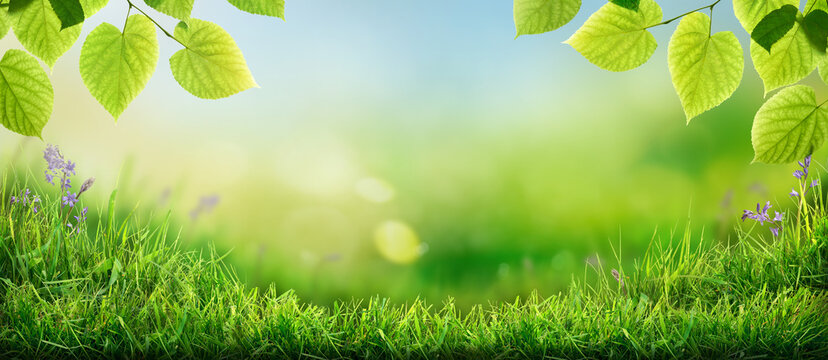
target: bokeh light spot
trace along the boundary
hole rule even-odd
[[[375,244],[378,250],[383,257],[392,262],[400,264],[409,264],[417,260],[423,252],[420,245],[420,241],[415,231],[408,225],[400,221],[391,220],[382,223],[375,229]]]

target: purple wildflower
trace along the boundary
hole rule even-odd
[[[78,224],[79,224],[86,220],[86,216],[88,209],[88,207],[84,207],[79,216],[77,215],[74,216],[74,217]]]
[[[67,160],[65,164],[64,163],[63,171],[65,174],[69,174],[70,173],[74,175],[75,173],[75,169],[76,163],[74,163],[70,160]]]
[[[814,179],[811,183],[809,187],[812,188],[818,185],[819,185],[819,181],[818,179]]]
[[[57,146],[52,145],[48,145],[44,152],[44,158],[47,162],[48,170],[51,171],[55,171],[63,168],[64,162],[63,156],[60,152]]]
[[[45,179],[49,183],[55,186],[54,179],[59,177],[61,190],[68,190],[71,186],[70,175],[74,175],[76,172],[75,170],[76,164],[70,160],[65,159],[57,146],[52,145],[48,145],[44,152],[44,158],[47,163],[47,170],[44,171]]]
[[[78,193],[78,197],[79,197],[85,192],[91,188],[95,181],[95,177],[92,177],[83,182]]]
[[[791,192],[788,194],[793,197],[798,197],[799,195],[799,194],[796,190],[792,188]]]
[[[808,178],[809,172],[808,170],[811,163],[811,155],[809,155],[805,157],[803,161],[799,161],[798,163],[802,170],[798,170],[794,171],[793,176],[800,180],[804,180]]]
[[[784,214],[774,210],[774,216],[772,217],[768,214],[768,210],[772,207],[768,200],[763,208],[760,203],[757,203],[756,212],[749,210],[744,210],[741,219],[744,221],[749,218],[759,222],[761,226],[766,222],[773,226],[771,230],[775,237],[778,236],[778,232],[782,227],[782,222],[784,218]]]
[[[76,193],[72,193],[69,191],[67,191],[65,196],[62,197],[63,205],[67,205],[70,207],[74,207],[74,205],[78,202],[77,195]]]
[[[199,216],[202,213],[210,212],[218,203],[221,198],[217,195],[213,195],[209,196],[204,196],[199,199],[199,204],[190,213],[190,217],[194,222]]]

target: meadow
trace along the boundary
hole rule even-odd
[[[583,277],[572,277],[567,289],[551,296],[531,295],[460,308],[450,296],[438,304],[421,298],[399,302],[381,297],[334,301],[327,306],[305,301],[297,291],[250,287],[213,247],[200,251],[182,249],[180,233],[171,228],[169,212],[158,222],[118,211],[117,188],[104,206],[88,208],[82,195],[96,186],[94,178],[73,182],[77,166],[51,145],[44,153],[46,181],[30,176],[4,176],[0,194],[0,232],[3,236],[0,257],[0,335],[2,357],[95,358],[147,357],[156,358],[572,358],[820,358],[828,355],[828,221],[818,176],[808,157],[791,178],[797,206],[793,211],[776,211],[769,202],[745,211],[732,243],[704,242],[687,226],[664,243],[653,238],[648,249],[629,266],[623,264],[617,251],[614,259],[587,263]]]

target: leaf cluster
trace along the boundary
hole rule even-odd
[[[257,85],[240,50],[230,35],[215,23],[190,17],[195,0],[144,0],[144,4],[138,4],[136,0],[124,0],[129,9],[122,28],[105,22],[97,26],[84,40],[79,63],[80,75],[89,92],[116,120],[145,87],[156,69],[159,55],[158,31],[176,41],[182,48],[169,59],[173,76],[183,89],[200,98],[215,99],[227,97]],[[48,76],[38,59],[52,69],[57,60],[79,39],[84,22],[108,4],[110,0],[0,0],[0,40],[11,31],[26,50],[9,49],[4,52],[0,65],[0,124],[12,131],[23,135],[40,137],[43,128],[51,117],[54,98],[54,91]],[[245,12],[284,19],[284,0],[227,0],[235,7]],[[171,34],[142,9],[144,5],[180,21]]]
[[[825,51],[828,40],[828,0],[808,0],[800,7],[800,0],[732,0],[735,16],[750,37],[750,55],[755,69],[763,81],[766,94],[776,91],[755,115],[752,131],[752,140],[756,161],[767,163],[787,163],[804,157],[823,145],[828,135],[828,109],[823,107],[825,102],[817,103],[814,90],[808,86],[796,84],[817,69],[824,82],[828,83],[828,56]],[[658,2],[654,0],[611,0],[589,16],[583,25],[565,42],[598,67],[612,71],[626,71],[639,67],[650,59],[659,44],[648,29],[680,20],[668,44],[668,64],[673,84],[685,113],[687,122],[726,101],[739,86],[744,72],[743,47],[732,31],[712,32],[712,16],[715,8],[722,0],[711,0],[710,4],[665,20]],[[581,0],[514,0],[514,18],[518,36],[526,34],[538,34],[558,29],[575,18],[580,8]]]

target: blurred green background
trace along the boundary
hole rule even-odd
[[[668,241],[672,231],[682,231],[690,218],[697,239],[727,242],[742,210],[766,199],[786,208],[793,167],[751,164],[750,126],[763,98],[761,83],[746,54],[745,79],[731,100],[687,124],[667,72],[666,45],[674,25],[653,29],[660,45],[652,59],[638,70],[616,74],[596,68],[562,42],[603,2],[585,3],[575,21],[553,33],[515,39],[510,1],[413,1],[288,1],[286,22],[240,13],[224,2],[197,2],[192,16],[217,22],[236,38],[260,87],[220,101],[197,100],[176,85],[166,59],[179,49],[173,41],[161,36],[161,58],[154,78],[116,124],[85,90],[77,70],[80,43],[59,60],[52,73],[56,96],[54,114],[41,139],[26,139],[0,129],[0,154],[4,171],[29,171],[38,179],[42,170],[41,152],[46,143],[59,144],[66,155],[78,163],[79,178],[99,178],[85,204],[103,208],[111,190],[117,187],[122,214],[137,205],[140,218],[156,222],[170,209],[187,248],[202,249],[213,243],[248,284],[296,290],[303,299],[324,304],[336,299],[380,294],[400,301],[421,297],[436,303],[451,295],[462,305],[514,298],[536,289],[546,295],[560,291],[600,255],[608,269],[616,266],[611,245],[620,250],[625,267],[644,251],[658,228],[657,240]],[[735,19],[729,1],[717,6],[713,31],[733,30],[745,46],[748,38]],[[126,14],[126,2],[112,0],[107,8],[84,24],[84,35],[102,21],[120,23]],[[708,0],[663,3],[665,18],[707,4]],[[826,98],[826,86],[813,76],[805,80],[816,87],[818,98]],[[21,48],[12,36],[5,37],[0,48]],[[175,21],[148,10],[169,29]],[[820,151],[814,161],[823,162],[826,152]]]

